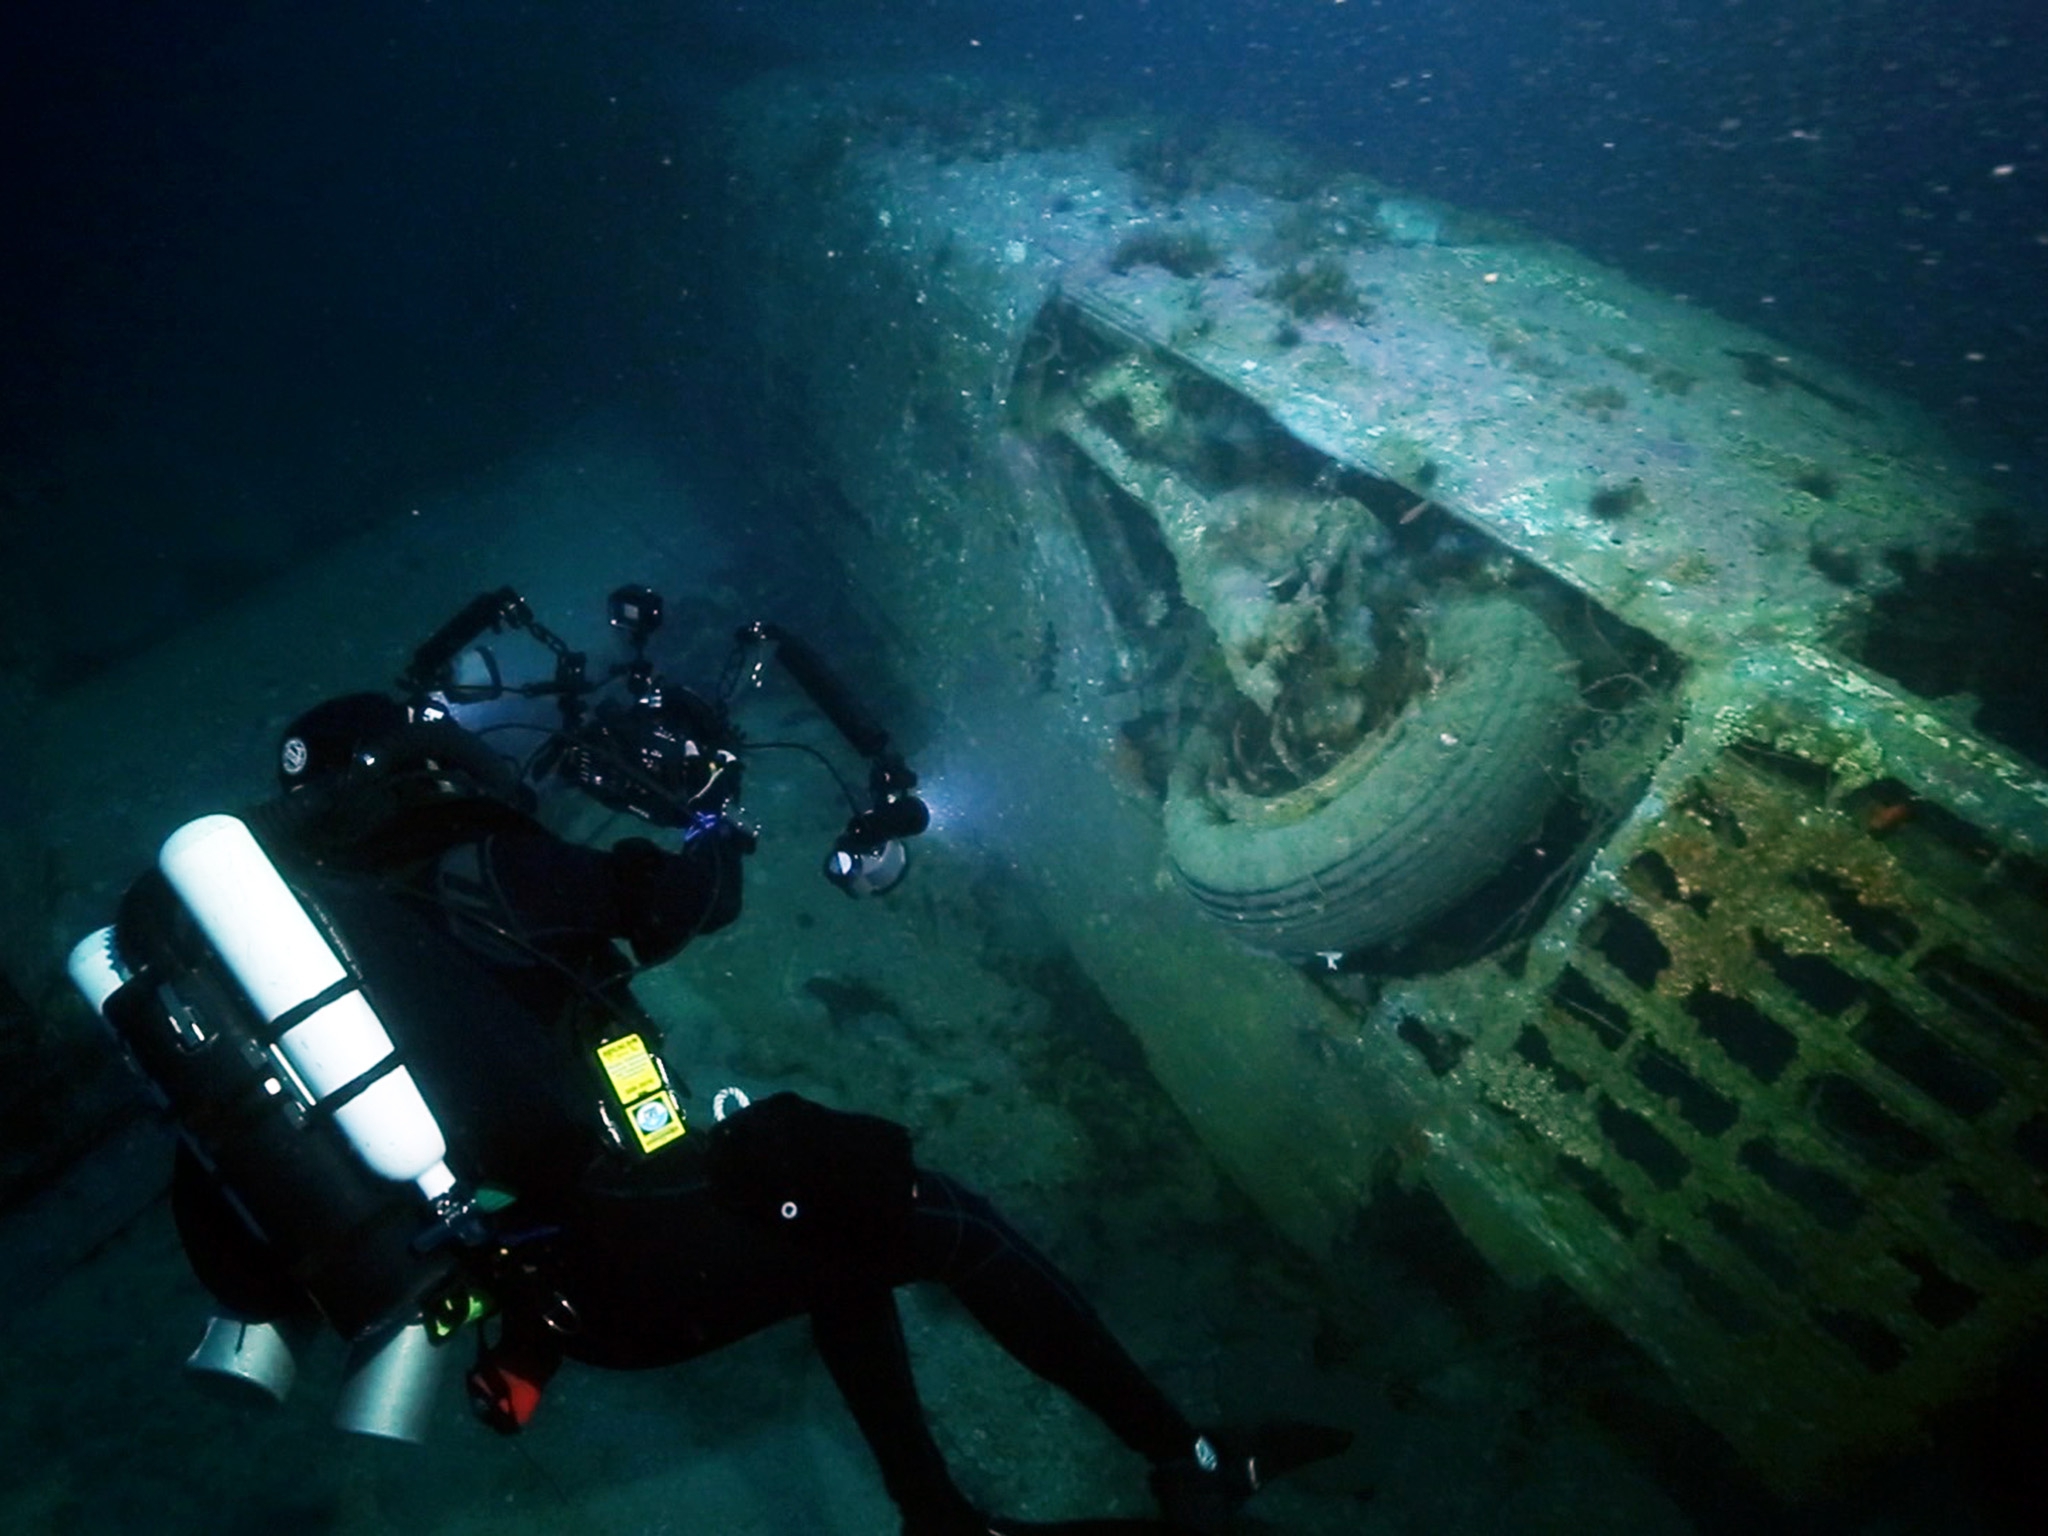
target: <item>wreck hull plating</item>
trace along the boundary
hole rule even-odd
[[[1306,165],[1273,145],[1140,122],[1069,124],[977,91],[779,80],[733,99],[729,167],[745,264],[733,282],[755,350],[735,376],[755,444],[894,638],[933,711],[925,758],[979,808],[956,826],[1042,883],[1047,909],[1207,1145],[1288,1238],[1327,1258],[1390,1176],[1428,1184],[1492,1263],[1515,1278],[1562,1277],[1660,1360],[1696,1409],[1781,1487],[1808,1488],[1842,1458],[1882,1447],[1983,1377],[2048,1298],[2047,783],[2027,755],[1974,729],[1967,700],[1929,701],[1873,666],[1875,628],[1913,600],[1913,575],[1979,552],[1990,499],[1912,409],[1748,331],[1519,233]],[[1374,824],[1354,787],[1407,782],[1413,808]],[[1501,610],[1504,641],[1457,647],[1458,613]],[[1443,715],[1458,684],[1529,707]],[[1372,897],[1419,870],[1398,914]]]

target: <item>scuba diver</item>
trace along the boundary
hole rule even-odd
[[[802,1314],[912,1536],[997,1536],[1006,1532],[1220,1531],[1266,1479],[1344,1448],[1348,1433],[1292,1423],[1206,1431],[1190,1423],[1131,1359],[1069,1282],[980,1196],[916,1162],[904,1127],[781,1092],[755,1101],[728,1087],[696,1133],[630,977],[737,919],[752,834],[733,814],[743,771],[730,706],[740,678],[777,659],[869,766],[868,790],[825,859],[826,877],[855,896],[889,890],[907,868],[903,842],[928,824],[913,772],[813,649],[771,625],[742,629],[720,690],[710,697],[665,683],[645,656],[662,604],[648,588],[624,587],[609,604],[631,659],[599,671],[544,628],[510,588],[481,595],[417,650],[396,691],[330,699],[291,724],[279,751],[280,797],[235,816],[209,815],[180,828],[122,900],[116,922],[76,946],[71,972],[177,1123],[172,1210],[192,1270],[222,1308],[190,1364],[284,1397],[297,1347],[331,1326],[354,1350],[336,1421],[364,1433],[419,1439],[439,1366],[464,1332],[476,1341],[466,1389],[478,1418],[506,1435],[525,1428],[564,1361],[631,1370],[680,1363]],[[1010,1355],[1084,1404],[1146,1461],[1164,1519],[1033,1525],[987,1517],[956,1486],[925,1422],[893,1293],[914,1280],[945,1284]],[[549,829],[543,797],[563,795],[637,818],[651,833],[597,849]],[[552,677],[509,686],[485,634],[521,631],[554,653]],[[539,740],[516,757],[495,742]]]

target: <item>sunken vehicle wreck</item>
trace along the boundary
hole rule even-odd
[[[1911,408],[1767,339],[1522,233],[1310,165],[1267,142],[1134,120],[1075,125],[983,93],[773,80],[735,98],[727,147],[752,356],[745,398],[758,449],[897,637],[930,704],[939,813],[1041,881],[1046,907],[1200,1136],[1284,1234],[1328,1257],[1386,1178],[1428,1186],[1493,1265],[1514,1279],[1562,1278],[1659,1360],[1694,1408],[1780,1489],[1803,1489],[1984,1380],[2048,1297],[2048,780],[2011,724],[2030,708],[1942,682],[1911,643],[1950,578],[1984,561],[1996,502]]]

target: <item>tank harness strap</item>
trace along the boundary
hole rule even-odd
[[[278,1045],[283,1036],[340,998],[361,990],[362,979],[351,970],[334,982],[285,1011],[255,1033],[259,1045],[275,1059],[281,1059]],[[397,1050],[391,1050],[378,1062],[306,1108],[307,1119],[330,1118],[373,1085],[403,1065]]]
[[[360,989],[362,979],[350,971],[324,988],[283,1012],[257,1032],[257,1038],[264,1047],[275,1045],[283,1036],[338,999]]]

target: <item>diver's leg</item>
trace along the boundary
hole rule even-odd
[[[920,1171],[911,1238],[921,1275],[947,1284],[1004,1349],[1037,1374],[1064,1389],[1153,1465],[1150,1483],[1172,1530],[1208,1535],[1230,1530],[1237,1510],[1271,1478],[1341,1452],[1352,1440],[1348,1431],[1289,1421],[1199,1432],[1126,1353],[1068,1281],[982,1198],[943,1178]]]
[[[879,1466],[886,1491],[903,1514],[905,1533],[985,1532],[988,1528],[957,1488],[932,1437],[917,1390],[893,1292],[885,1285],[854,1282],[821,1295],[812,1305],[812,1325],[817,1347]]]
[[[984,1199],[943,1176],[920,1170],[909,1236],[918,1277],[945,1283],[998,1343],[1029,1370],[1061,1388],[1101,1419],[1126,1445],[1157,1465],[1185,1455],[1198,1436],[1195,1428],[1121,1346],[1079,1292]]]

